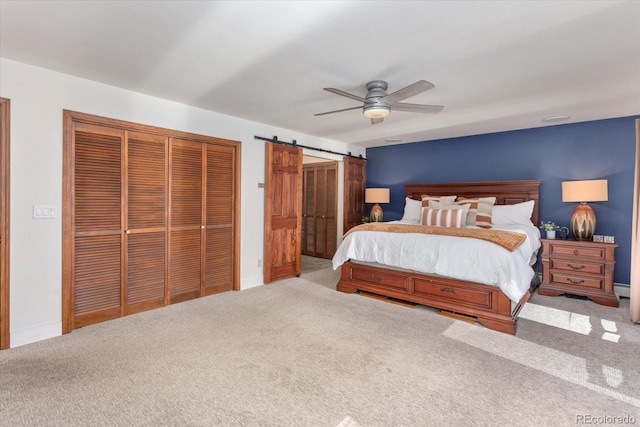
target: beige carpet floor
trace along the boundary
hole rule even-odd
[[[628,300],[623,300],[619,309],[600,306],[589,301],[534,296],[523,314],[517,336],[504,335],[481,326],[445,317],[426,307],[409,308],[369,298],[335,291],[338,273],[327,267],[260,287],[203,298],[82,328],[60,337],[0,352],[0,425],[13,426],[328,426],[346,425],[373,426],[572,426],[599,419],[621,426],[626,418],[640,425],[640,327],[628,322]]]

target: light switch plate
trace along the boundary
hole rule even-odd
[[[57,218],[57,206],[41,205],[33,205],[33,219],[48,219]]]

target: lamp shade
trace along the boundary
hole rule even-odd
[[[389,203],[390,197],[390,192],[389,188],[365,188],[365,203]]]
[[[370,216],[370,220],[373,222],[383,222],[383,213],[382,209],[378,203],[389,203],[390,196],[390,192],[389,188],[365,188],[365,203],[374,203],[374,205],[371,209]]]
[[[594,211],[586,202],[593,202],[608,201],[607,180],[586,180],[584,181],[568,181],[562,183],[562,198],[563,202],[578,202],[579,204],[575,209],[571,218],[571,227],[574,237],[578,240],[591,240],[595,233],[596,225],[596,217]]]
[[[583,181],[568,181],[562,182],[562,202],[591,202],[608,201],[608,195],[607,180],[585,180]]]

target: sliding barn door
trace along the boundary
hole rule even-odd
[[[365,197],[366,175],[366,160],[350,157],[344,157],[344,195],[343,210],[344,214],[343,223],[343,233],[354,227],[362,222],[362,217],[365,216]]]
[[[302,168],[303,164],[302,149],[294,146],[272,143],[266,143],[265,219],[264,268],[263,274],[265,283],[299,275],[301,271],[301,233],[302,211]]]

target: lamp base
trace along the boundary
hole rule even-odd
[[[376,203],[371,209],[370,216],[370,221],[373,222],[382,222],[383,220],[383,213],[382,209],[379,204]]]
[[[577,206],[572,215],[571,220],[571,227],[573,235],[576,240],[592,240],[593,235],[595,234],[596,222],[596,217],[594,212],[591,207],[584,202],[582,202]]]

